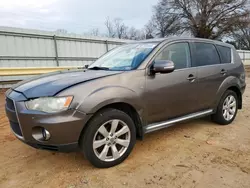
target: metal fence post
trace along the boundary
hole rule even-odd
[[[53,37],[55,49],[55,58],[57,66],[59,67],[59,62],[58,55],[58,51],[57,44],[56,35],[53,36]]]
[[[108,43],[107,39],[105,42],[106,46],[106,52],[110,51],[109,50]]]
[[[245,51],[243,51],[243,61],[245,64]]]

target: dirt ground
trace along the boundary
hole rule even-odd
[[[0,101],[0,188],[15,187],[21,187],[25,188],[32,187],[64,187],[68,188],[89,187],[137,187],[172,187],[219,188],[231,188],[250,187],[250,78],[247,79],[248,84],[244,97],[244,109],[239,112],[237,117],[233,124],[229,126],[219,126],[209,121],[209,118],[191,121],[187,123],[179,124],[173,127],[146,135],[144,141],[137,141],[136,145],[128,159],[118,166],[108,169],[98,169],[93,167],[86,161],[81,153],[54,153],[49,151],[37,150],[30,147],[22,143],[14,137],[10,130],[9,125],[4,110],[4,97],[1,93]]]

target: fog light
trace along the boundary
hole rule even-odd
[[[46,141],[50,139],[50,135],[49,131],[44,128],[43,127],[42,134],[45,141]]]
[[[32,130],[32,135],[34,139],[41,142],[46,141],[48,141],[50,139],[51,135],[49,131],[42,127],[33,127]]]

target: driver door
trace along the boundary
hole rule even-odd
[[[170,44],[163,48],[156,56],[155,60],[170,60],[174,62],[175,67],[175,71],[170,73],[164,74],[158,73],[154,75],[147,76],[146,81],[146,89],[145,100],[147,109],[148,117],[148,124],[163,121],[191,113],[195,112],[199,109],[196,108],[197,98],[197,68],[191,66],[191,59],[189,43],[187,42],[179,42]]]

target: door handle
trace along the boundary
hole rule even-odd
[[[224,69],[222,69],[220,73],[223,75],[224,75],[228,72]]]
[[[191,82],[192,82],[197,78],[192,74],[190,74],[187,79],[188,80]]]

